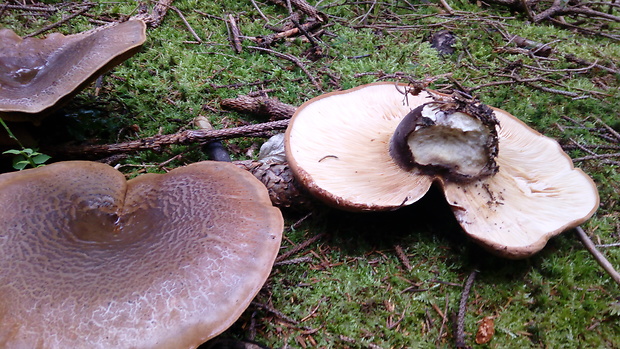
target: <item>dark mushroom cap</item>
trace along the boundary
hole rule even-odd
[[[101,74],[133,55],[146,39],[146,24],[140,20],[130,20],[125,22],[112,24],[85,32],[67,36],[57,33],[52,34],[43,39],[35,38],[21,38],[9,29],[0,29],[0,118],[12,121],[38,121],[49,112],[67,100]]]
[[[441,185],[457,219],[467,234],[484,247],[500,255],[510,258],[522,258],[532,255],[544,247],[548,239],[571,227],[581,224],[594,214],[599,202],[598,192],[595,184],[582,170],[574,168],[571,160],[556,141],[542,135],[503,110],[491,108],[499,123],[496,127],[499,141],[496,160],[498,166],[490,176],[468,182],[454,181],[438,172],[433,174],[417,167],[409,168],[398,164],[390,154],[390,140],[402,119],[414,109],[436,99],[445,99],[450,97],[430,90],[422,91],[415,95],[401,93],[405,85],[397,86],[393,83],[374,83],[348,90],[329,93],[312,99],[300,106],[292,118],[286,132],[285,145],[287,159],[296,177],[316,196],[332,206],[352,211],[391,210],[416,202],[426,193],[434,181]]]
[[[229,163],[203,162],[176,169],[166,174],[146,174],[127,181],[121,173],[104,164],[82,161],[71,161],[19,172],[0,175],[0,291],[0,348],[193,348],[225,330],[240,316],[267,279],[279,248],[283,226],[281,212],[272,206],[265,187],[249,173]]]

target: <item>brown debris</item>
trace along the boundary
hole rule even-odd
[[[315,31],[321,27],[321,22],[315,21],[310,21],[293,27],[285,29],[269,35],[256,37],[250,39],[254,41],[261,47],[270,47],[273,43],[285,38],[289,38],[297,36],[302,33],[307,38],[311,38],[308,40],[315,40],[309,33]]]
[[[476,334],[475,341],[478,344],[484,344],[489,342],[492,338],[494,334],[494,316],[486,316],[481,320]]]
[[[395,245],[394,247],[396,254],[398,258],[406,269],[407,271],[411,271],[413,268],[410,263],[410,262],[403,249],[400,245]]]

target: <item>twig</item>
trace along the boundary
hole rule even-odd
[[[411,271],[413,268],[410,263],[409,260],[404,252],[404,251],[400,245],[395,245],[394,248],[396,252],[396,254],[398,258],[408,271]]]
[[[451,15],[455,14],[454,13],[454,11],[452,7],[448,4],[446,0],[440,0],[440,3],[445,10]]]
[[[575,229],[579,238],[588,251],[592,254],[595,259],[599,264],[612,278],[616,283],[620,284],[620,274],[616,271],[612,265],[605,257],[601,252],[597,250],[595,245],[585,232],[579,225]]]
[[[530,82],[526,82],[526,86],[527,85],[531,87],[545,92],[557,94],[575,98],[575,97],[579,97],[578,93],[561,90],[550,88],[543,86],[537,85]],[[522,81],[517,81],[520,82]]]
[[[534,16],[533,17],[531,13],[529,13],[530,20],[531,20],[535,23],[537,23],[543,20],[553,16],[557,14],[558,12],[562,10],[563,6],[562,1],[560,0],[554,0],[553,4],[547,9],[538,14],[539,15]],[[526,0],[522,0],[525,5],[527,7]],[[529,11],[529,8],[526,9]]]
[[[615,137],[616,141],[616,143],[620,143],[620,133],[610,126],[604,122],[599,118],[595,116],[596,121],[603,125],[603,127]]]
[[[55,28],[76,17],[90,10],[90,9],[95,5],[91,3],[87,3],[84,8],[68,16],[63,18],[57,22],[56,22],[38,30],[30,34],[24,36],[24,38],[31,37],[35,36]]]
[[[288,124],[289,120],[280,120],[260,124],[256,124],[232,128],[213,130],[188,130],[175,134],[155,136],[122,143],[97,145],[64,146],[47,148],[46,152],[52,154],[57,154],[67,156],[80,156],[89,155],[93,156],[106,155],[117,153],[124,153],[142,150],[151,150],[160,151],[162,147],[174,144],[188,144],[192,143],[235,138],[254,135],[268,131],[279,130],[286,128]]]
[[[203,41],[189,23],[183,14],[179,9],[174,6],[169,6],[169,8],[170,8],[176,12],[179,16],[194,38],[200,43],[204,42]]]
[[[534,21],[534,17],[530,8],[528,4],[527,0],[520,0],[521,6],[524,10],[527,16],[530,21]],[[557,1],[559,0],[554,0]]]
[[[285,314],[270,306],[268,305],[254,301],[250,303],[252,305],[267,311],[275,315],[279,318],[285,320],[285,321],[295,325],[299,324],[299,321],[296,320],[291,318]]]
[[[309,212],[301,218],[299,219],[290,226],[288,230],[291,231],[295,230],[296,229],[305,221],[313,215],[313,212]]]
[[[267,48],[252,46],[248,46],[248,48],[255,50],[269,53],[274,55],[277,57],[282,58],[288,60],[292,62],[300,68],[308,77],[312,83],[319,91],[323,91],[321,86],[311,73],[310,73],[299,59],[291,55],[283,53],[278,52]]]
[[[465,283],[460,300],[456,326],[455,337],[456,348],[466,348],[467,346],[465,342],[464,321],[465,316],[467,300],[477,272],[478,271],[474,270],[469,275]]]
[[[292,259],[288,259],[279,261],[275,260],[274,266],[278,266],[294,264],[309,263],[313,261],[312,257],[307,256],[305,257],[296,258]]]
[[[616,157],[620,158],[620,153],[613,153],[609,154],[598,154],[586,156],[581,157],[573,159],[573,162],[578,162],[590,160],[596,160]]]
[[[613,243],[609,244],[600,244],[594,245],[597,247],[607,248],[610,247],[620,247],[620,243]]]
[[[436,342],[438,347],[444,332],[443,333],[446,324],[447,322],[447,315],[443,313],[447,313],[449,301],[448,295],[446,292],[445,297],[445,301],[444,312],[440,312],[442,311],[433,303],[431,303],[431,304],[435,310],[440,316],[442,318],[442,322],[439,330],[438,337]]]
[[[315,29],[320,26],[320,22],[315,21],[300,24],[300,28],[296,27],[275,33],[265,36],[253,37],[244,37],[258,43],[262,47],[267,47],[272,45],[274,41],[284,38],[290,37],[298,34],[302,30],[309,35],[308,31],[311,31]]]
[[[288,7],[288,3],[289,4],[298,9],[305,14],[318,20],[324,22],[327,18],[326,16],[304,0],[289,0],[291,1],[283,0],[268,0],[273,3],[284,7]]]
[[[52,6],[46,7],[31,6],[21,5],[13,5],[6,3],[2,5],[3,10],[4,9],[20,10],[27,11],[33,11],[50,12],[54,12],[58,11],[58,8]]]
[[[305,241],[297,245],[280,255],[276,258],[276,262],[279,262],[284,260],[304,249],[306,248],[313,243],[319,240],[325,236],[326,235],[322,233],[316,235]]]
[[[235,98],[227,99],[222,100],[220,104],[223,109],[228,110],[232,110],[243,113],[261,116],[266,116],[273,120],[289,119],[296,111],[297,107],[284,103],[275,98],[259,97],[253,97],[242,95]]]
[[[257,4],[255,0],[251,0],[252,3],[255,8],[258,12],[261,17],[265,20],[265,22],[269,23],[269,20],[261,10]]]
[[[241,53],[242,51],[241,37],[241,33],[238,26],[237,25],[236,20],[232,14],[229,14],[228,16],[229,32],[230,40],[233,47],[236,53]]]

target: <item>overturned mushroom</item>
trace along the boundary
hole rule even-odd
[[[106,165],[92,162],[72,161],[0,176],[0,202],[3,209],[0,213],[0,348],[193,348],[223,331],[237,319],[266,281],[279,248],[283,224],[281,213],[271,205],[266,188],[249,173],[224,162],[203,162],[176,169],[166,174],[146,174],[127,181],[121,173]]]
[[[67,36],[57,33],[52,34],[43,39],[33,38],[23,39],[7,28],[0,30],[0,117],[5,120],[16,121],[31,121],[36,122],[82,89],[90,82],[106,71],[133,55],[146,39],[146,24],[140,20],[130,20],[122,23],[117,23],[77,34]]]
[[[588,219],[595,211],[599,202],[596,186],[586,174],[572,166],[572,162],[555,141],[536,132],[505,111],[426,90],[417,93],[403,92],[406,86],[396,86],[392,83],[375,83],[345,91],[329,93],[311,100],[302,105],[293,117],[286,134],[287,158],[296,176],[315,195],[332,205],[353,211],[396,209],[420,200],[434,182],[442,186],[446,197],[463,229],[476,241],[489,250],[509,258],[524,258],[542,249],[549,238]]]

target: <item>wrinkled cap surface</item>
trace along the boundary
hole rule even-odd
[[[413,109],[432,100],[431,95],[442,96],[434,91],[423,91],[415,96],[403,94],[404,85],[397,89],[394,83],[375,83],[361,86],[350,90],[329,93],[315,98],[303,104],[294,115],[287,130],[285,146],[289,163],[297,178],[315,195],[331,205],[351,211],[392,210],[419,200],[434,182],[440,183],[457,219],[467,234],[484,247],[500,255],[511,258],[527,257],[543,248],[548,239],[564,230],[580,224],[592,216],[598,206],[599,200],[595,184],[583,171],[574,168],[571,159],[562,150],[557,142],[536,132],[505,111],[494,108],[494,113],[498,120],[499,153],[496,159],[500,169],[495,175],[466,184],[452,183],[438,175],[427,175],[414,168],[408,171],[397,165],[389,154],[389,140],[401,120]]]
[[[267,278],[279,248],[283,226],[281,212],[272,206],[265,187],[249,173],[229,163],[203,162],[176,169],[166,174],[146,174],[127,181],[121,173],[102,163],[72,161],[0,176],[0,289],[0,348],[193,348],[228,328],[249,304]]]
[[[106,26],[81,33],[67,36],[57,33],[51,34],[44,39],[34,38],[23,39],[8,29],[0,29],[0,116],[4,119],[15,121],[27,120],[29,116],[18,113],[38,113],[53,106],[66,96],[71,95],[104,71],[128,58],[146,39],[146,24],[140,20],[130,20],[125,22]]]

